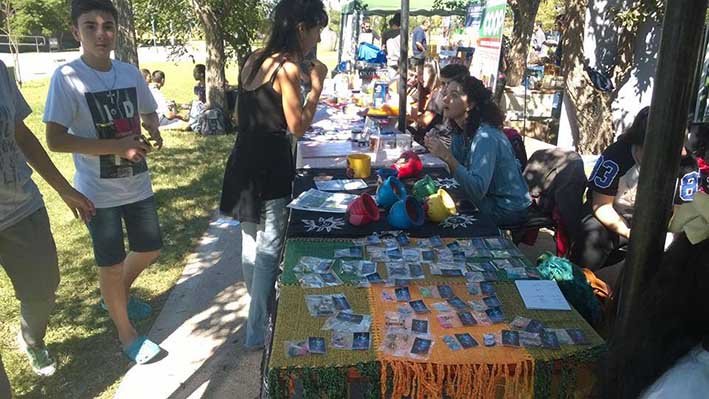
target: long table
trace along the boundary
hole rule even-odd
[[[469,332],[481,345],[476,348],[453,352],[436,336],[430,359],[418,361],[391,357],[379,350],[383,340],[385,313],[397,310],[397,304],[382,300],[382,284],[358,289],[357,280],[343,277],[344,285],[317,289],[300,287],[293,269],[303,255],[334,259],[335,250],[352,247],[353,239],[392,229],[383,213],[381,222],[364,227],[348,225],[343,214],[319,213],[291,210],[276,308],[271,320],[271,333],[264,366],[264,391],[270,398],[309,397],[346,398],[356,391],[365,397],[422,398],[555,397],[586,396],[593,380],[592,366],[605,348],[603,340],[576,311],[535,311],[526,309],[513,283],[503,275],[494,284],[505,318],[504,323],[485,326],[457,327],[445,334]],[[368,350],[339,350],[330,348],[330,331],[321,330],[324,319],[309,315],[304,295],[344,293],[354,313],[372,315],[372,342]],[[501,232],[490,219],[478,214],[440,162],[429,155],[423,155],[425,167],[423,175],[428,174],[447,190],[456,201],[460,216],[441,224],[427,223],[421,228],[408,231],[413,240],[439,235],[447,241],[477,237],[501,236]],[[509,324],[516,315],[540,320],[547,328],[577,328],[589,339],[588,345],[564,346],[557,350],[482,346],[482,334],[499,332],[510,328]],[[347,153],[361,152],[346,142],[304,141],[299,143],[298,172],[294,185],[294,196],[314,187],[314,177],[344,178]],[[411,283],[412,300],[421,299],[431,308],[433,300],[419,296],[417,286],[445,283],[463,300],[477,299],[469,294],[463,278],[434,275],[425,267],[425,279]],[[285,351],[286,341],[306,339],[310,336],[325,337],[328,344],[327,354],[288,358]],[[367,188],[351,193],[376,192],[376,177],[366,178]],[[397,154],[389,154],[380,161],[375,158],[375,166],[386,166],[397,158]],[[383,278],[388,278],[386,264],[379,261],[376,269]],[[404,180],[408,190],[416,179]],[[435,325],[435,313],[428,315],[431,325]],[[339,261],[334,270],[341,271]],[[443,333],[437,328],[433,328],[434,333]]]
[[[425,168],[422,176],[429,175],[455,198],[459,215],[448,219],[438,224],[427,222],[422,226],[408,230],[409,234],[414,237],[428,237],[436,235],[444,237],[474,237],[495,236],[501,233],[492,219],[488,216],[480,214],[470,202],[465,200],[461,189],[450,175],[447,170],[440,168]],[[386,213],[382,212],[378,222],[362,227],[356,227],[345,222],[345,215],[322,212],[316,212],[297,210],[292,210],[287,234],[288,238],[295,237],[327,238],[335,236],[344,238],[349,237],[363,237],[376,232],[393,230],[386,220]],[[323,176],[339,179],[346,178],[344,169],[329,169],[312,169],[299,171],[294,183],[294,197],[307,190],[315,187],[314,179]],[[373,197],[376,193],[377,179],[376,175],[365,179],[368,188],[348,192],[353,194],[370,193]],[[410,194],[416,178],[403,179],[403,181]]]

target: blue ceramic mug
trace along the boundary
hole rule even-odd
[[[387,219],[388,223],[393,227],[399,229],[407,229],[409,228],[423,225],[424,221],[424,212],[422,204],[413,196],[408,196],[404,199],[396,202],[390,209]]]
[[[391,207],[395,202],[406,198],[407,194],[405,186],[396,177],[390,176],[379,187],[376,194],[376,198],[378,206],[383,207],[387,209]]]

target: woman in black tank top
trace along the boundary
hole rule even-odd
[[[305,55],[315,48],[320,39],[320,31],[329,23],[322,0],[281,0],[274,9],[273,25],[266,47],[249,56],[239,75],[240,91],[237,108],[239,129],[238,137],[226,167],[220,206],[221,211],[241,221],[242,235],[242,271],[251,298],[245,345],[248,349],[261,349],[264,345],[265,329],[278,270],[278,265],[288,219],[287,205],[291,199],[295,165],[292,149],[292,136],[301,137],[311,124],[328,69],[320,62],[314,59],[307,62],[309,70],[303,72],[310,77],[312,88],[303,105],[300,88],[301,65]]]

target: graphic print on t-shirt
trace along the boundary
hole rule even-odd
[[[84,94],[87,101],[99,139],[114,139],[132,135],[141,135],[136,87],[132,87]],[[144,159],[139,162],[135,163],[116,155],[101,155],[99,164],[100,170],[100,178],[105,179],[130,177],[138,174],[147,172],[147,163]]]

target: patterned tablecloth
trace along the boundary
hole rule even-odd
[[[418,287],[447,283],[459,298],[465,301],[480,299],[480,295],[469,295],[464,278],[433,276],[427,271],[424,279],[410,283],[411,300],[422,299],[432,312],[414,316],[420,319],[427,319],[433,343],[428,358],[419,360],[388,355],[379,350],[383,340],[387,312],[396,312],[402,303],[388,300],[382,292],[395,288],[377,284],[358,289],[351,283],[357,279],[343,278],[345,285],[316,289],[300,288],[291,271],[303,255],[333,258],[335,250],[352,246],[351,241],[339,239],[288,239],[284,260],[284,273],[281,278],[277,313],[267,370],[269,396],[273,398],[287,397],[301,384],[304,397],[345,398],[350,382],[365,379],[369,382],[365,397],[460,398],[519,397],[569,397],[586,393],[591,385],[590,368],[604,350],[604,342],[576,311],[535,311],[526,309],[514,284],[500,275],[501,280],[493,283],[504,315],[504,322],[487,326],[481,325],[444,329],[437,321],[433,304],[444,299],[422,297]],[[331,348],[331,331],[321,330],[326,318],[310,316],[304,295],[343,294],[351,306],[352,313],[372,315],[371,342],[370,350],[340,350]],[[499,340],[495,347],[483,346],[483,335],[511,328],[509,324],[517,315],[540,321],[547,328],[581,330],[588,340],[587,345],[563,345],[558,349],[539,349],[501,346]],[[306,339],[311,336],[326,338],[327,354],[287,357],[286,342]],[[480,344],[475,348],[452,351],[442,340],[441,336],[468,333]],[[383,278],[387,278],[385,264],[379,263],[377,267]],[[337,266],[333,269],[342,275]]]

